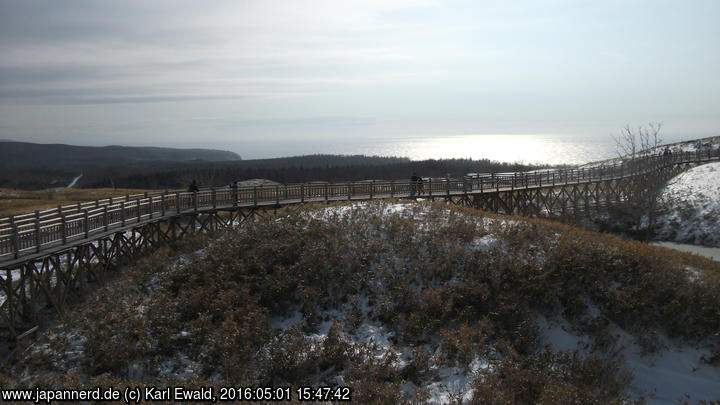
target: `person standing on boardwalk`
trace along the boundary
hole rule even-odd
[[[188,188],[188,192],[198,192],[199,190],[199,188],[197,184],[195,179],[193,179],[193,180],[189,187]]]
[[[414,171],[412,175],[410,178],[410,197],[414,197],[416,193],[417,189],[418,178],[419,178],[415,172]]]

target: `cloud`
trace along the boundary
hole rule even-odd
[[[570,121],[597,114],[607,121],[611,130],[628,121],[662,120],[668,112],[708,114],[707,122],[717,122],[720,58],[714,40],[720,33],[715,19],[720,4],[713,0],[697,0],[691,7],[665,1],[613,2],[464,0],[265,0],[159,1],[137,0],[0,0],[0,122],[8,123],[47,121],[41,132],[50,132],[66,118],[78,123],[107,118],[119,125],[119,117],[156,116],[180,123],[185,117],[228,116],[227,128],[275,128],[283,134],[293,131],[292,119],[326,117],[402,118],[388,133],[406,133],[424,126],[442,127],[459,115],[469,117],[468,130],[496,127],[498,122],[521,123],[535,116]],[[316,121],[317,126],[334,125],[331,121]],[[310,132],[300,120],[295,126]]]

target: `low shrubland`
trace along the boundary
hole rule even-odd
[[[618,403],[629,400],[626,390],[632,380],[617,352],[617,328],[628,331],[648,355],[663,349],[664,337],[709,348],[708,363],[720,364],[720,264],[689,255],[547,221],[500,217],[468,209],[425,203],[404,204],[366,203],[360,205],[314,206],[280,212],[278,217],[252,221],[205,244],[191,244],[194,254],[163,248],[148,256],[85,301],[59,326],[49,331],[2,371],[8,384],[20,386],[56,386],[104,384],[302,386],[351,386],[357,403],[448,402],[499,403]],[[588,350],[552,351],[544,340],[538,318],[565,320],[577,333],[589,336]]]

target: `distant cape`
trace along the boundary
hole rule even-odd
[[[0,140],[0,166],[12,167],[61,168],[96,166],[112,166],[143,165],[166,162],[217,162],[242,160],[240,156],[234,152],[210,149],[188,149],[153,147],[133,147],[116,145],[100,147],[79,146],[62,144],[42,144],[4,140]]]

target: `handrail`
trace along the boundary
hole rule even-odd
[[[556,186],[618,179],[645,174],[665,166],[715,160],[720,159],[720,149],[699,152],[684,152],[663,156],[649,156],[631,159],[605,166],[544,170],[508,173],[494,173],[458,178],[431,178],[423,182],[375,180],[339,183],[320,182],[216,188],[204,188],[197,192],[167,191],[150,192],[102,199],[23,214],[0,218],[0,262],[39,252],[44,248],[61,247],[69,242],[86,239],[106,232],[122,230],[149,219],[158,219],[210,210],[316,202],[394,198],[441,197]]]

